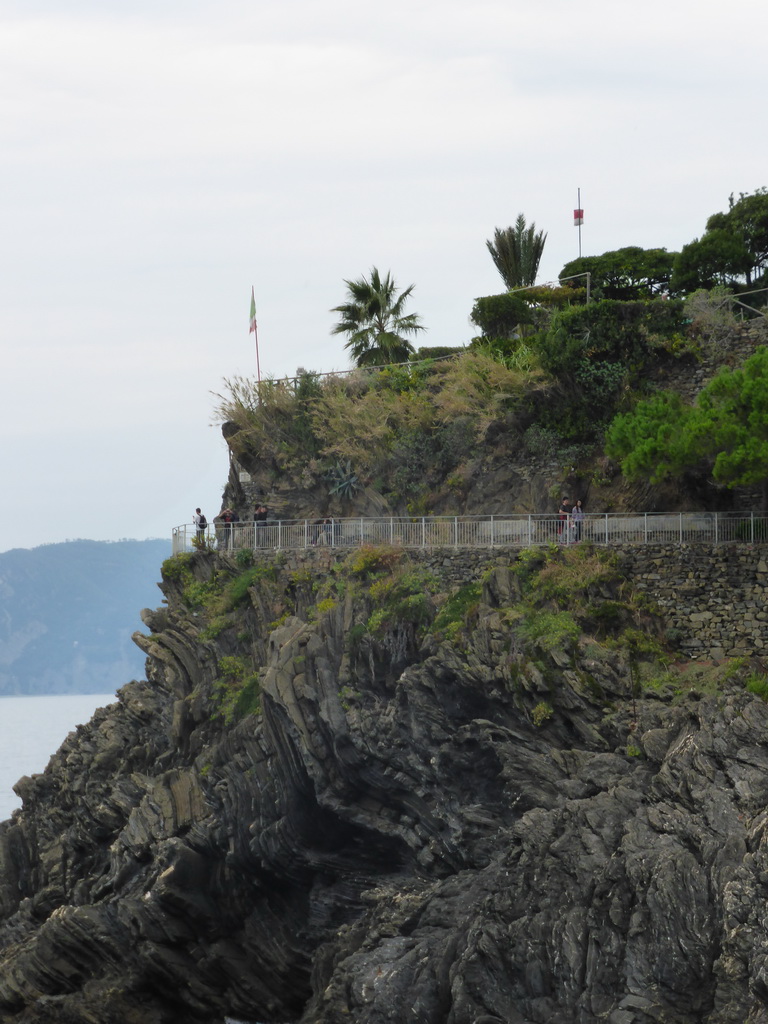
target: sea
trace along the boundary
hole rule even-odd
[[[12,790],[14,783],[23,776],[43,772],[49,760],[76,725],[87,723],[97,708],[106,706],[117,699],[115,694],[101,694],[13,696],[0,697],[0,822],[9,818],[14,810],[21,807],[21,801]]]

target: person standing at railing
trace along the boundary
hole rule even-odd
[[[207,520],[199,507],[196,508],[193,516],[193,520],[196,531],[196,539],[199,546],[204,545],[207,526]]]
[[[585,515],[581,499],[578,499],[574,504],[571,515],[573,523],[574,538],[575,542],[579,542],[582,537],[582,528]]]
[[[224,549],[232,548],[233,544],[233,538],[234,524],[239,521],[239,516],[229,507],[223,510],[220,515],[220,520],[223,525],[223,529],[222,540]]]
[[[558,541],[564,543],[568,543],[568,535],[571,523],[571,502],[564,496],[558,511]]]
[[[330,545],[332,538],[332,521],[327,516],[314,521],[312,525],[311,541],[312,547],[321,544]]]
[[[258,504],[255,509],[254,515],[255,531],[255,547],[263,547],[265,544],[265,533],[268,515],[268,510],[266,506],[262,504]]]

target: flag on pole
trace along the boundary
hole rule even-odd
[[[256,309],[254,289],[252,285],[252,292],[250,308],[249,333],[257,333]]]
[[[574,209],[574,226],[581,226],[583,223],[583,216],[584,212],[583,209]]]

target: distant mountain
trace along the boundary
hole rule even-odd
[[[155,607],[162,601],[157,586],[162,561],[170,555],[169,540],[103,542],[78,540],[29,549],[16,549],[0,554],[0,695],[107,692],[144,675],[144,656],[133,643],[130,635],[142,626],[139,614],[142,607]]]

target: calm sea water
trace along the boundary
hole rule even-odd
[[[21,806],[21,800],[12,792],[12,786],[20,777],[42,772],[53,755],[67,736],[77,725],[87,723],[96,709],[115,702],[115,694],[89,694],[15,697],[0,697],[0,821],[7,819],[15,809]]]

